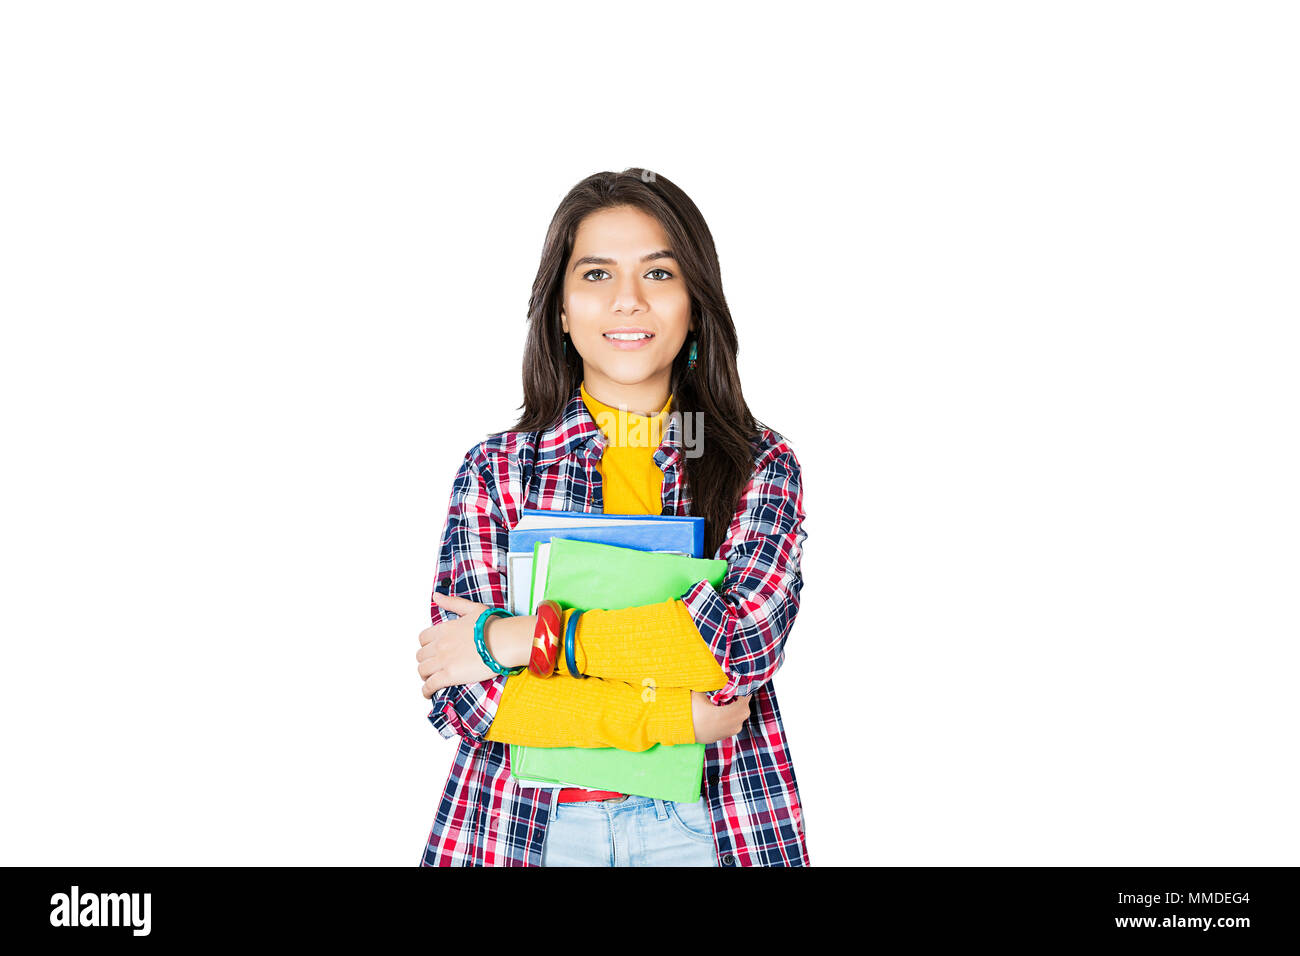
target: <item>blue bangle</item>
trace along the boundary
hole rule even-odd
[[[476,620],[474,628],[474,640],[480,657],[485,665],[496,674],[502,676],[510,676],[520,673],[526,668],[522,666],[514,668],[505,668],[494,658],[487,647],[484,631],[487,620],[494,615],[509,617],[516,616],[506,609],[489,607],[482,612]]]
[[[575,609],[570,617],[566,628],[565,639],[565,658],[568,671],[571,677],[585,679],[587,675],[579,673],[576,664],[576,656],[575,649],[577,622],[583,612]]]

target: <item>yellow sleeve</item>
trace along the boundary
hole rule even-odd
[[[701,692],[720,689],[728,683],[725,674],[694,623],[684,602],[677,598],[658,603],[618,610],[593,609],[583,613],[578,622],[575,637],[575,662],[580,673],[641,687],[648,679],[658,687],[685,688]],[[556,669],[568,675],[562,646]],[[566,627],[573,610],[566,610],[564,617]]]
[[[690,689],[669,687],[645,688],[597,678],[572,678],[565,672],[540,679],[526,670],[506,680],[493,722],[486,733],[486,740],[540,747],[614,747],[631,751],[644,751],[659,743],[667,745],[695,743]]]

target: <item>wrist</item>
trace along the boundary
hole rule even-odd
[[[494,658],[503,666],[509,668],[527,666],[531,652],[532,639],[537,619],[536,615],[518,615],[490,622],[486,635],[488,647]]]

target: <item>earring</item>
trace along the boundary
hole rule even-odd
[[[695,369],[697,362],[697,340],[692,339],[687,365],[688,369]]]

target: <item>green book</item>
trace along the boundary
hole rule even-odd
[[[645,551],[592,542],[553,537],[549,542],[535,545],[530,609],[532,614],[541,600],[552,599],[565,608],[620,610],[677,598],[701,580],[708,580],[715,588],[721,586],[727,569],[727,561]],[[511,744],[510,749],[511,775],[525,784],[531,781],[599,789],[682,802],[694,802],[701,794],[704,744],[661,745],[639,752],[610,748],[542,748]]]

